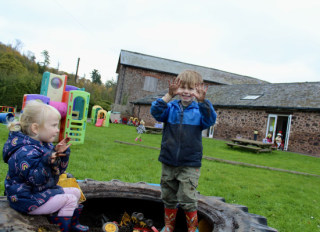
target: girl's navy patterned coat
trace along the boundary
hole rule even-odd
[[[216,119],[216,113],[210,101],[206,100],[202,103],[198,103],[194,101],[187,107],[184,110],[179,99],[167,103],[160,98],[152,103],[151,109],[151,113],[156,120],[165,123],[163,131],[159,161],[172,166],[180,166],[199,167],[201,166],[202,152],[202,130],[207,129],[215,123]]]
[[[48,201],[52,196],[64,193],[63,188],[57,185],[59,175],[53,168],[54,166],[59,169],[60,173],[62,173],[67,169],[70,152],[69,147],[66,152],[67,156],[61,157],[59,161],[54,164],[51,164],[51,156],[54,151],[54,146],[50,143],[46,143],[35,140],[28,136],[20,132],[10,132],[9,137],[3,148],[3,160],[8,163],[9,169],[5,181],[5,192],[10,205],[14,209],[23,213],[27,213],[37,208]]]
[[[146,132],[146,130],[144,126],[145,125],[140,124],[136,129],[138,134],[144,134],[142,133]]]

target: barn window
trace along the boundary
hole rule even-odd
[[[151,92],[156,92],[158,79],[153,77],[147,76],[145,78],[143,90]]]
[[[242,98],[240,99],[243,100],[255,100],[262,96],[263,95],[248,95]]]

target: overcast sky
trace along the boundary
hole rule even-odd
[[[76,72],[77,59],[80,58],[80,62],[78,76],[89,78],[93,69],[97,69],[100,73],[103,81],[116,79],[116,68],[121,49],[212,68],[253,77],[274,83],[293,82],[320,81],[320,0],[210,0],[205,1],[173,0],[26,0],[0,0],[0,43],[16,45],[16,40],[22,41],[21,51],[26,54],[30,51],[34,53],[38,61],[44,61],[41,52],[46,49],[49,53],[52,67],[72,73]]]

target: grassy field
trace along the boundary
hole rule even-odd
[[[227,203],[245,205],[249,207],[249,212],[267,217],[269,226],[284,232],[313,232],[320,231],[320,177],[305,176],[261,169],[257,168],[238,166],[210,161],[204,159],[198,189],[202,195],[224,197]],[[119,140],[136,144],[134,140],[137,134],[134,127],[123,125],[111,124],[109,128],[99,128],[88,124],[84,144],[72,146],[72,150],[68,172],[73,174],[78,179],[88,178],[105,181],[116,179],[127,182],[137,182],[142,181],[150,183],[160,183],[161,166],[157,158],[160,151],[136,146],[131,146],[113,142]],[[224,141],[203,138],[204,155],[224,159],[302,172],[320,175],[320,159],[313,157],[287,152],[277,151],[270,153],[257,154],[227,147]],[[141,144],[160,148],[161,135],[144,134]],[[3,182],[7,169],[7,165],[0,161],[0,193],[3,193]],[[8,132],[3,124],[0,124],[0,150],[7,139]]]

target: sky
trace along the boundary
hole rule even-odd
[[[90,0],[0,0],[0,43],[17,46],[23,54],[34,54],[38,62],[44,61],[41,51],[48,50],[50,57],[50,67],[76,74],[77,61],[80,57],[78,76],[90,79],[92,70],[97,69],[101,75],[103,82],[117,79],[116,69],[121,49],[207,67],[252,77],[274,83],[301,82],[309,82],[320,81],[320,0],[314,0],[197,0]]]

